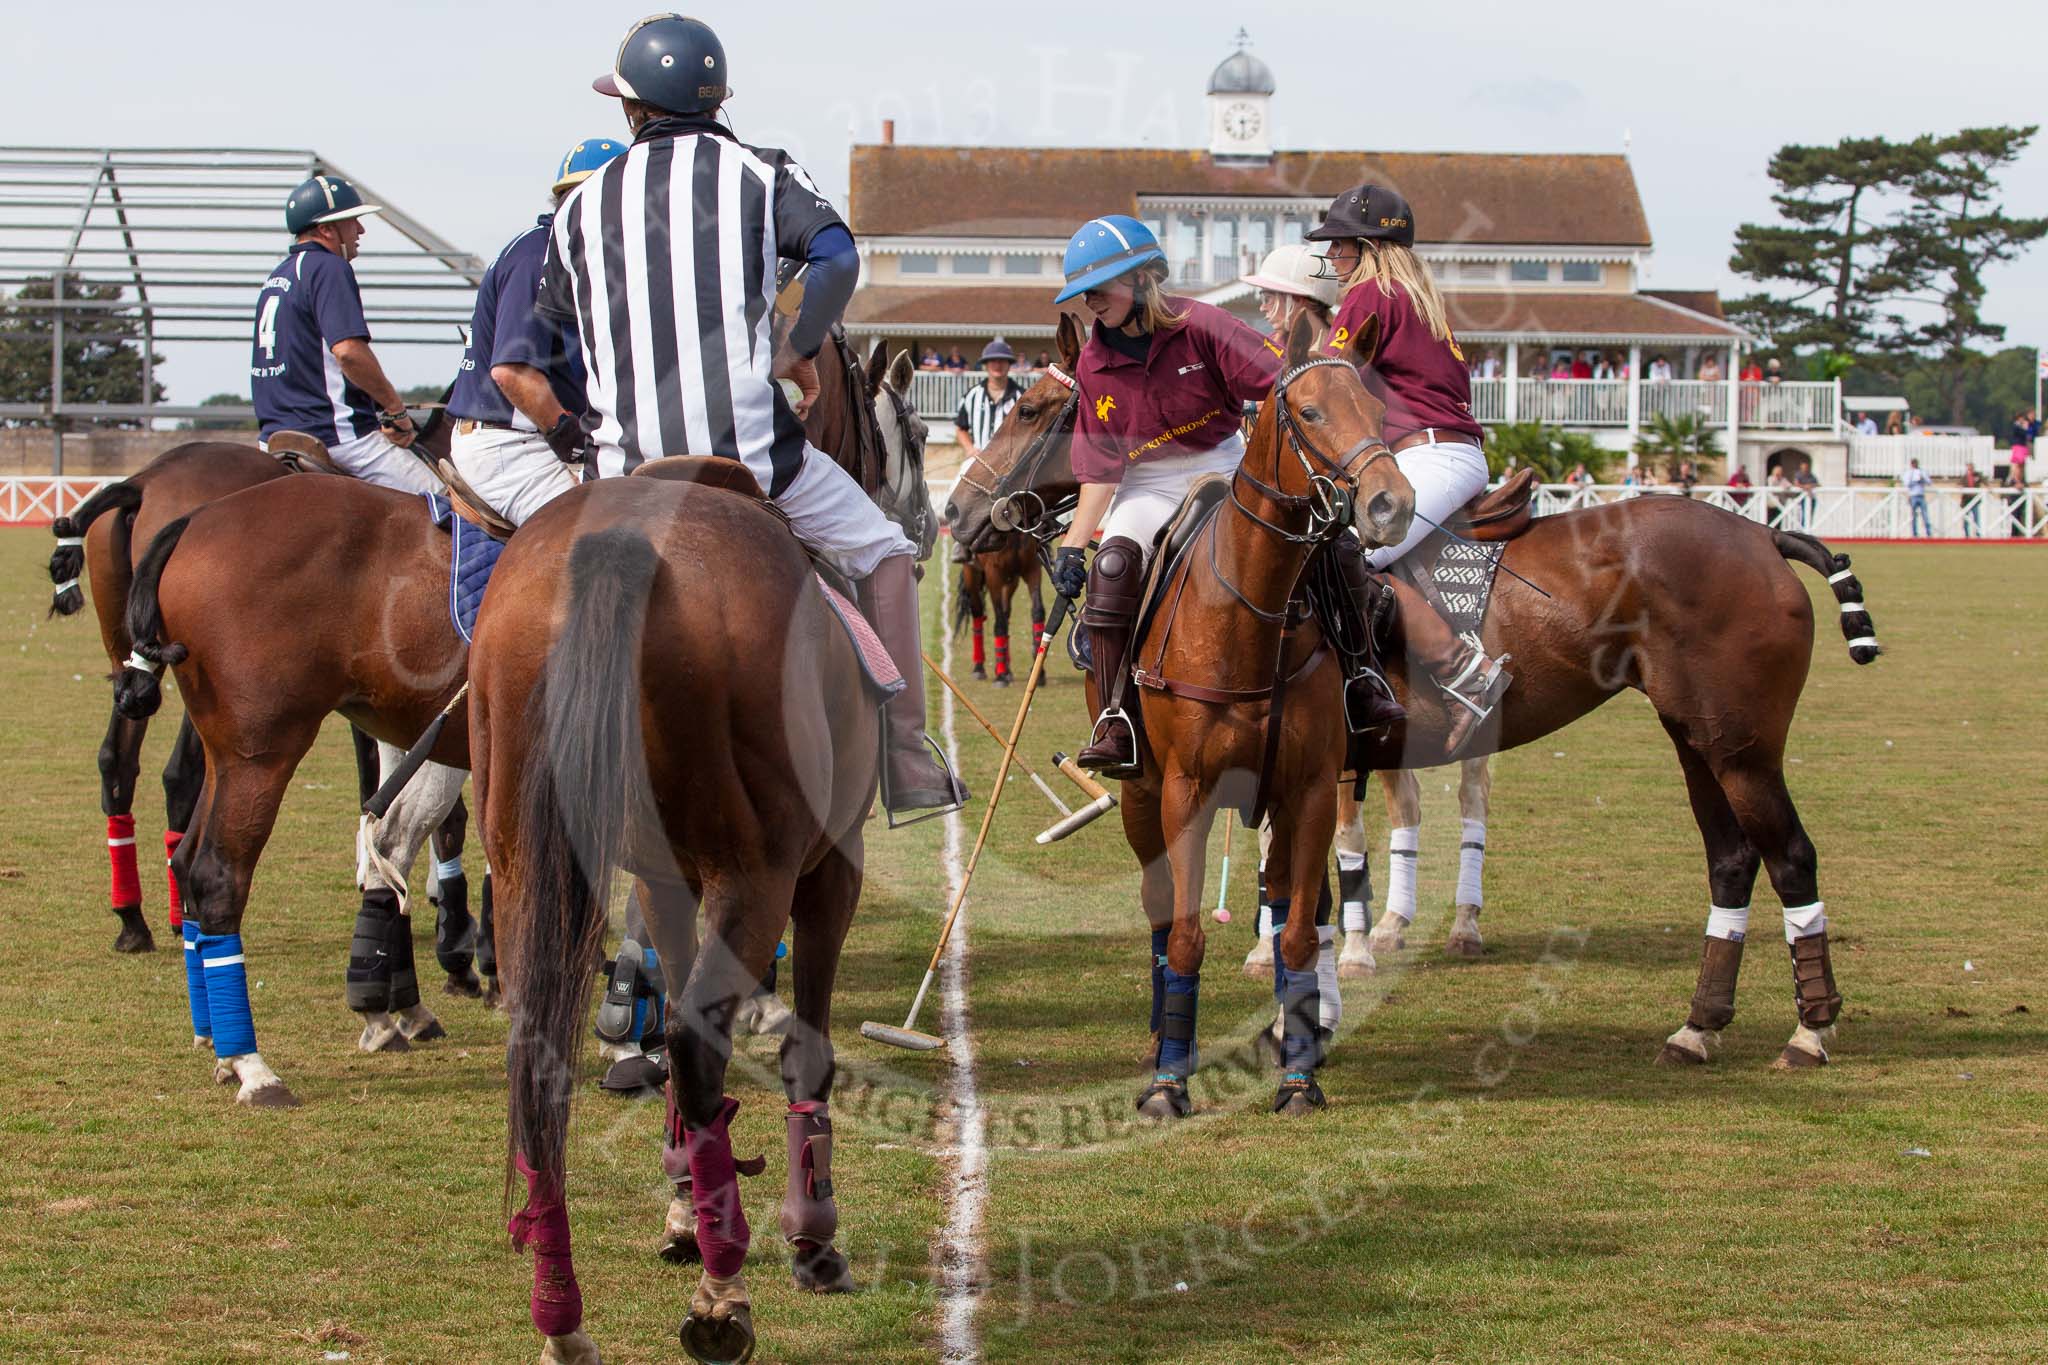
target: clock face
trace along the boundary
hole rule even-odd
[[[1239,101],[1226,106],[1222,113],[1223,130],[1236,140],[1248,140],[1256,136],[1260,129],[1262,120],[1259,109],[1251,103]]]

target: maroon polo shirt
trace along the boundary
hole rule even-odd
[[[1278,345],[1222,309],[1178,296],[1169,300],[1170,308],[1185,315],[1182,324],[1153,334],[1143,362],[1112,349],[1098,320],[1075,368],[1080,401],[1072,448],[1073,469],[1082,483],[1118,485],[1128,464],[1211,451],[1240,430],[1243,403],[1265,398],[1280,373],[1284,357]]]
[[[1386,293],[1375,283],[1368,280],[1350,289],[1337,311],[1325,346],[1330,354],[1342,354],[1370,317],[1378,317],[1381,332],[1376,354],[1361,371],[1366,387],[1387,406],[1384,437],[1390,444],[1426,427],[1465,435],[1475,446],[1483,443],[1484,431],[1471,412],[1469,368],[1454,336],[1448,340],[1436,340],[1402,288]]]

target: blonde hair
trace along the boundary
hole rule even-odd
[[[1411,249],[1395,244],[1361,238],[1361,254],[1359,262],[1344,282],[1345,293],[1369,281],[1377,285],[1383,294],[1393,297],[1395,284],[1405,289],[1418,315],[1436,340],[1448,342],[1452,337],[1446,305],[1432,278]]]
[[[1138,269],[1133,280],[1134,315],[1145,332],[1159,332],[1178,327],[1185,322],[1187,314],[1172,307],[1163,289],[1169,273],[1162,262],[1153,261]]]

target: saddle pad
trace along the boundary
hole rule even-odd
[[[861,663],[865,681],[884,700],[893,697],[908,686],[877,633],[858,608],[820,575],[814,575],[822,594],[845,630]]]
[[[471,640],[475,619],[492,571],[505,547],[504,543],[491,537],[480,527],[455,512],[452,505],[445,497],[431,493],[424,495],[428,500],[435,525],[451,532],[451,557],[449,601],[452,622],[466,644]]]
[[[1215,515],[1229,491],[1230,477],[1212,474],[1197,481],[1156,537],[1139,600],[1141,605],[1130,637],[1134,647],[1143,640],[1178,566],[1201,530]]]
[[[1441,599],[1445,615],[1455,632],[1477,638],[1484,622],[1500,561],[1502,547],[1466,540],[1437,531],[1402,561],[1413,576],[1426,579]]]

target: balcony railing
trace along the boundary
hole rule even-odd
[[[1749,520],[1781,529],[1804,531],[1830,540],[1863,538],[1904,539],[1913,537],[1913,501],[1902,487],[1828,486],[1807,491],[1698,485],[1690,496]],[[2048,490],[1944,487],[1928,490],[1923,533],[1938,538],[1991,540],[2038,539],[2048,534]],[[1542,485],[1535,494],[1535,513],[1544,516],[1633,497],[1684,496],[1676,487],[1651,487]]]
[[[1910,460],[1917,459],[1923,471],[1932,478],[1961,477],[1966,467],[1975,466],[1981,474],[1988,476],[1995,462],[1994,439],[1989,435],[1973,436],[1928,433],[1890,436],[1854,434],[1849,439],[1848,473],[1853,477],[1903,477]]]

